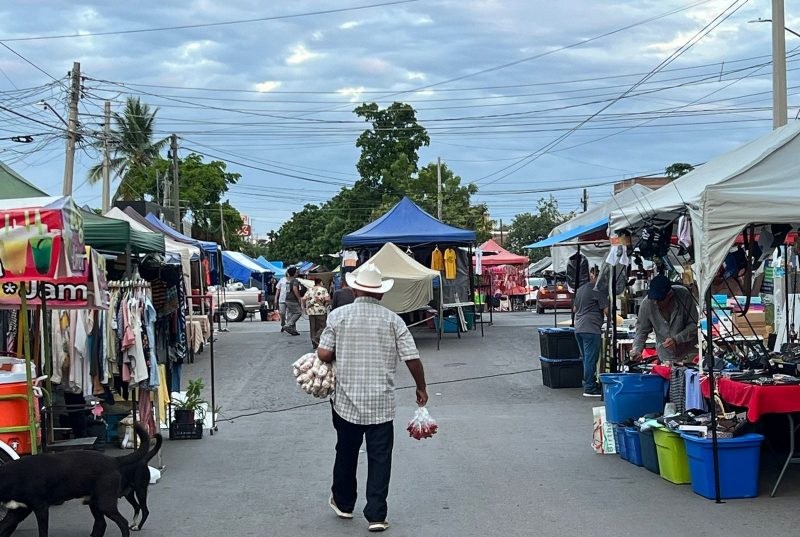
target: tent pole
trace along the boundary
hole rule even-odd
[[[789,249],[788,245],[784,244],[784,312],[786,332],[785,343],[792,343],[790,339],[790,325],[789,302],[789,259],[788,261],[789,253]]]
[[[439,281],[440,279],[439,288],[439,320],[437,333],[438,337],[437,342],[437,350],[440,350],[440,345],[442,337],[444,319],[443,315],[444,311],[443,300],[444,295],[443,292],[443,283],[440,272]]]
[[[612,332],[611,335],[611,361],[610,365],[611,373],[616,373],[618,369],[618,364],[619,358],[617,352],[618,352],[617,341],[617,334],[616,330],[617,326],[616,320],[617,316],[616,299],[617,274],[616,267],[612,265],[611,270],[611,274],[610,297],[611,301],[610,308],[610,324]]]
[[[577,263],[575,277],[575,289],[573,299],[577,294],[580,285],[580,281],[581,273],[580,275],[581,259],[581,246],[579,243],[577,246]],[[575,323],[575,313],[574,308],[571,308],[571,325],[574,329]],[[555,303],[557,306],[557,300],[558,296],[556,295]]]
[[[717,504],[721,503],[720,490],[719,457],[718,448],[717,425],[717,411],[715,397],[716,388],[715,385],[716,380],[714,376],[714,365],[712,313],[712,300],[710,286],[706,291],[705,295],[706,315],[707,324],[706,335],[706,362],[708,373],[709,390],[711,410],[712,448],[714,471],[715,493],[715,500]]]

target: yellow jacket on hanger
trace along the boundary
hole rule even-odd
[[[445,278],[451,280],[456,278],[456,253],[454,249],[448,248],[444,254],[444,262]]]
[[[441,251],[437,247],[432,251],[431,264],[431,269],[440,271],[444,269],[444,264],[443,255]]]

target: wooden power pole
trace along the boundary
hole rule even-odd
[[[72,196],[73,182],[75,151],[78,135],[78,104],[80,96],[81,84],[80,62],[74,62],[71,73],[71,92],[70,96],[68,121],[63,189],[63,196]]]

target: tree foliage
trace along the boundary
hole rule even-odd
[[[517,215],[512,222],[505,245],[512,252],[522,255],[528,255],[533,263],[549,255],[549,248],[540,248],[529,250],[524,247],[527,245],[545,239],[553,228],[572,217],[573,213],[563,214],[558,210],[557,200],[551,196],[547,198],[541,198],[537,204],[537,213],[522,213]]]
[[[666,176],[672,179],[675,179],[688,173],[693,170],[694,170],[694,166],[688,163],[673,163],[665,169]]]
[[[358,106],[354,112],[372,125],[357,138],[356,144],[361,150],[361,156],[356,166],[360,177],[352,186],[343,188],[327,202],[320,205],[309,204],[294,214],[280,229],[269,245],[270,258],[291,262],[310,260],[328,266],[332,265],[329,255],[340,251],[342,237],[362,227],[385,212],[406,195],[431,214],[436,215],[437,175],[435,162],[418,169],[418,150],[431,142],[427,132],[417,121],[413,107],[403,103],[394,103],[385,109],[380,109],[376,103]],[[461,185],[462,180],[443,164],[442,169],[443,195],[443,210],[442,219],[445,223],[478,231],[480,239],[489,236],[489,222],[485,220],[486,205],[472,205],[471,198],[477,191],[475,184]]]

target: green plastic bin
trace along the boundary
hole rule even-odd
[[[687,484],[691,483],[691,476],[688,458],[683,438],[679,434],[663,429],[654,429],[654,439],[656,444],[660,476],[664,479],[676,484]]]

